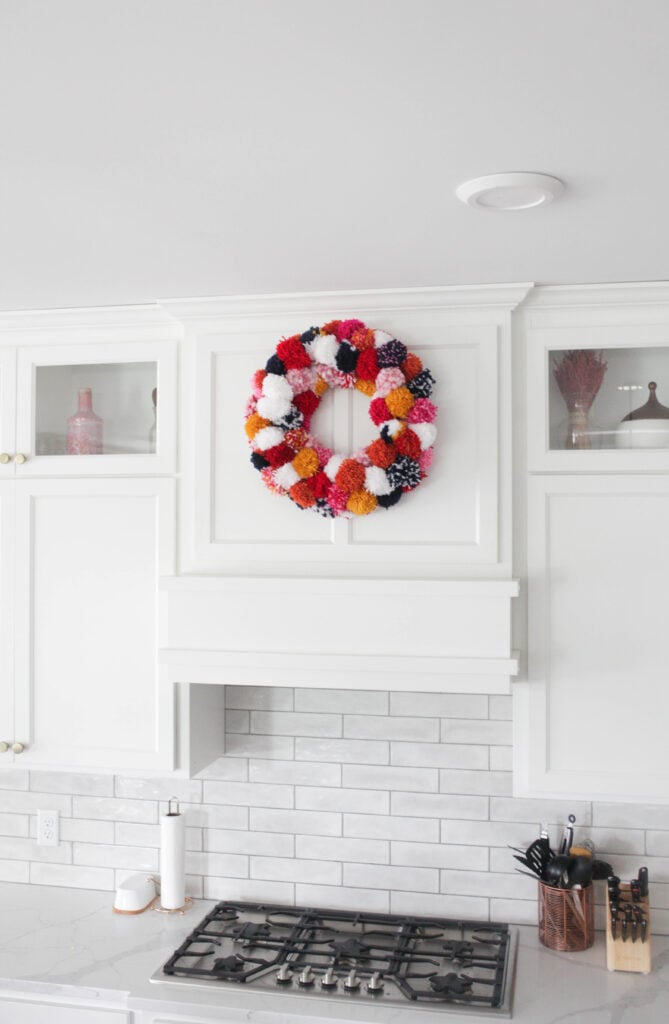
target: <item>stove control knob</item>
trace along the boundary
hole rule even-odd
[[[357,975],[354,968],[349,971],[349,973],[344,982],[344,988],[349,991],[353,991],[359,989],[360,985],[360,980]]]
[[[312,970],[311,966],[306,966],[299,976],[298,981],[299,986],[309,986],[315,983],[315,976]]]
[[[333,989],[337,987],[338,982],[332,967],[328,967],[321,980],[321,986],[325,989]]]
[[[382,976],[380,972],[375,972],[367,984],[367,991],[373,994],[379,994],[383,992],[384,988],[384,984]]]
[[[291,983],[293,975],[287,963],[282,964],[277,973],[276,980],[278,984],[287,984]]]

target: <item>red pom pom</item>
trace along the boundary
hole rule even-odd
[[[276,469],[288,462],[293,460],[295,453],[287,444],[283,443],[267,450],[262,453],[272,469]]]
[[[360,352],[356,368],[357,378],[365,380],[375,380],[379,372],[379,368],[376,350],[370,347]]]
[[[326,498],[329,490],[332,486],[331,482],[327,476],[323,471],[319,471],[316,475],[309,479],[309,484],[316,498]]]
[[[372,400],[369,407],[369,414],[372,420],[377,426],[392,418],[392,415],[388,408],[384,398],[379,397]]]
[[[294,397],[293,402],[294,406],[297,407],[304,416],[306,421],[308,421],[320,404],[320,398],[312,391],[305,391]]]
[[[253,379],[253,384],[258,391],[261,392],[263,382],[267,374],[266,370],[260,369],[254,372]]]
[[[283,363],[286,369],[297,369],[309,367],[312,363],[309,355],[300,341],[298,335],[282,340],[277,346],[276,353]]]
[[[305,508],[313,506],[316,500],[312,490],[307,481],[299,481],[292,486],[289,492],[290,496],[300,507]]]
[[[402,363],[401,368],[407,380],[411,379],[419,373],[423,368],[423,363],[419,357],[412,353],[408,353],[405,359]]]
[[[337,327],[336,333],[339,340],[349,340],[352,333],[360,328],[364,328],[365,326],[363,322],[357,319],[350,319],[348,320],[340,321]]]
[[[395,459],[397,455],[397,451],[394,444],[390,444],[380,438],[370,444],[366,449],[366,453],[372,465],[385,469],[388,468]]]
[[[365,480],[365,468],[355,459],[350,458],[344,460],[339,468],[335,478],[335,483],[338,489],[347,494],[350,494],[362,488]]]
[[[413,459],[418,460],[421,453],[421,445],[419,437],[411,429],[406,429],[395,438],[395,446],[400,454],[405,455]]]

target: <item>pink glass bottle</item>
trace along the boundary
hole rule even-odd
[[[68,455],[102,454],[103,448],[103,420],[92,410],[92,388],[83,388],[78,390],[78,408],[76,413],[67,419],[67,440],[66,449]]]

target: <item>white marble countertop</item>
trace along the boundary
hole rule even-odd
[[[214,903],[199,900],[184,917],[148,912],[134,917],[111,913],[111,893],[17,884],[0,884],[0,997],[79,1001],[134,1010],[151,1010],[257,1024],[299,1024],[347,1020],[370,1024],[419,1024],[429,1024],[436,1017],[428,1012],[301,997],[286,999],[225,986],[213,991],[152,984],[149,979]],[[664,1024],[669,1020],[669,937],[653,937],[653,972],[648,976],[607,972],[602,934],[591,949],[579,954],[560,954],[540,946],[535,928],[520,927],[512,1019],[521,1024]],[[472,1014],[447,1013],[443,1019],[454,1024],[474,1024],[488,1018]]]

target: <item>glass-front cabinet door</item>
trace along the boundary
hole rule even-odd
[[[16,371],[16,350],[12,347],[0,347],[0,478],[12,476],[14,472],[15,434],[15,393]]]
[[[13,456],[16,472],[27,475],[53,475],[161,473],[174,471],[176,382],[176,351],[170,342],[139,344],[79,345],[18,349],[17,358],[16,399],[16,451]]]

